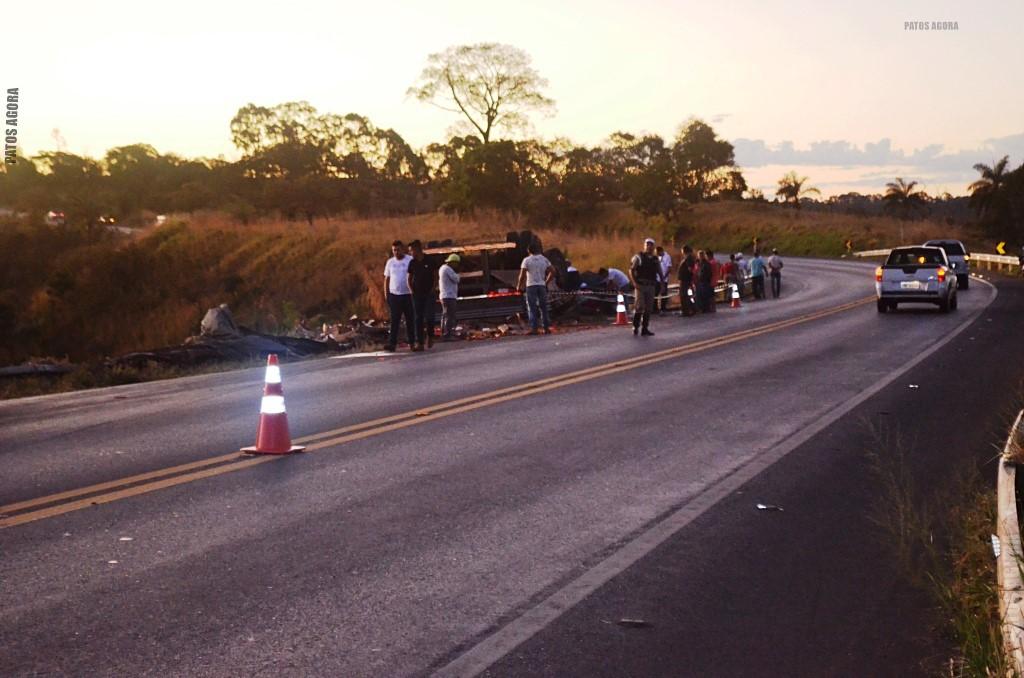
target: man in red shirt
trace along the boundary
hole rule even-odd
[[[730,259],[721,268],[721,275],[726,284],[725,295],[724,301],[732,299],[732,286],[736,284],[737,265],[735,262],[735,255],[730,253]]]
[[[711,269],[711,282],[712,288],[716,287],[721,280],[722,273],[720,264],[715,257],[713,250],[707,250],[707,255]],[[711,312],[715,312],[715,293],[712,291],[711,298]]]

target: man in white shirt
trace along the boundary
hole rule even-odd
[[[414,313],[412,295],[408,282],[408,272],[411,259],[405,252],[405,247],[401,240],[395,240],[392,244],[392,257],[388,259],[384,270],[385,284],[385,291],[389,307],[390,325],[388,343],[384,350],[394,352],[397,348],[399,326],[403,316],[405,319],[410,348],[416,347]]]
[[[668,289],[670,272],[672,269],[672,258],[668,251],[662,246],[656,247],[656,253],[660,260],[661,276],[659,294],[661,297],[660,304],[656,304],[660,309],[661,314],[667,313],[668,303]]]
[[[602,268],[597,272],[602,278],[606,287],[609,291],[613,291],[617,292],[626,289],[631,283],[628,276],[620,270],[615,268],[608,269]]]
[[[529,255],[523,259],[517,283],[517,290],[523,291],[525,281],[528,314],[531,327],[529,334],[534,335],[538,334],[538,326],[542,319],[544,334],[550,334],[549,313],[547,303],[547,283],[551,281],[555,274],[555,270],[549,260],[541,254],[539,245],[535,242],[531,242],[528,248]]]
[[[444,341],[448,341],[452,339],[457,320],[457,304],[459,276],[454,267],[460,263],[461,257],[454,253],[449,255],[439,270],[439,286],[442,309],[441,334]]]
[[[768,266],[773,298],[779,298],[781,291],[781,271],[783,267],[783,263],[778,254],[778,250],[773,248],[772,255],[768,261]]]

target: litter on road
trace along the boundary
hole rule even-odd
[[[618,625],[629,628],[648,628],[652,626],[651,623],[644,620],[638,619],[623,618],[618,621]]]
[[[781,506],[759,503],[755,505],[757,509],[763,511],[778,511],[780,512],[784,510]]]

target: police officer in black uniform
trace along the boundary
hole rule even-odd
[[[632,258],[629,271],[635,290],[635,301],[633,322],[634,330],[634,335],[653,336],[654,333],[649,330],[649,320],[654,308],[655,295],[662,277],[661,263],[655,252],[655,241],[651,238],[646,238],[644,242],[644,249]]]

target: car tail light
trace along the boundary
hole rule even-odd
[[[947,272],[945,268],[940,266],[937,272],[937,278],[940,283],[944,282]]]
[[[882,282],[883,276],[883,271],[882,267],[877,267],[875,273],[875,278],[876,282]]]

